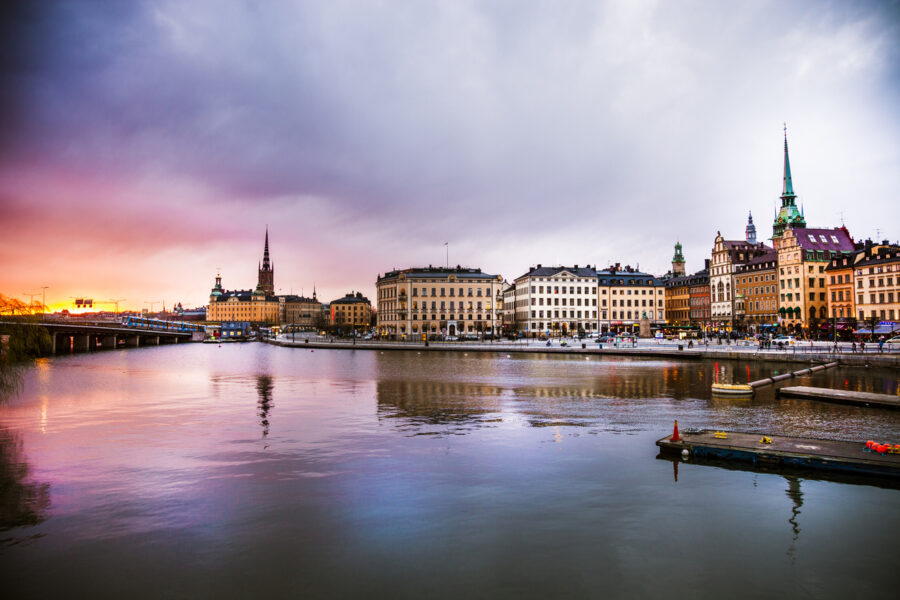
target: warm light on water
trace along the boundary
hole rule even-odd
[[[0,407],[0,541],[4,589],[19,592],[12,597],[289,597],[442,598],[676,597],[680,598],[847,597],[891,593],[896,589],[894,535],[900,528],[900,491],[860,481],[840,482],[794,473],[789,476],[659,460],[654,441],[670,432],[675,418],[680,425],[840,439],[900,441],[900,413],[776,398],[768,390],[755,400],[711,399],[709,383],[771,374],[772,365],[495,354],[434,354],[286,349],[257,344],[216,346],[195,344],[70,356],[41,361],[26,372],[23,392]],[[841,368],[798,382],[897,394],[896,372]]]

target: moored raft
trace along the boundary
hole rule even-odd
[[[711,386],[711,390],[713,394],[721,395],[744,396],[752,396],[755,389],[748,384],[729,384],[713,383]]]
[[[663,454],[687,457],[708,458],[748,463],[756,465],[798,467],[896,478],[900,476],[900,454],[879,453],[866,449],[866,442],[828,440],[779,436],[755,433],[713,431],[704,430],[696,432],[686,432],[662,438],[655,443]]]

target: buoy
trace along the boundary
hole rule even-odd
[[[875,449],[879,454],[883,454],[886,452],[887,446],[882,444],[878,444]]]
[[[872,440],[868,440],[865,445],[866,445],[866,448],[871,450],[874,444],[876,443]]]
[[[511,355],[507,354],[506,356],[507,358],[511,358]]]
[[[681,441],[677,423],[677,420],[675,420],[673,433],[671,437],[670,441],[675,442]]]
[[[689,450],[685,448],[685,449],[682,450],[682,455],[685,459],[689,457]]]

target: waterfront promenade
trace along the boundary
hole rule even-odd
[[[592,356],[618,356],[678,358],[685,359],[752,360],[803,363],[837,362],[849,366],[872,366],[900,368],[900,349],[879,352],[877,346],[867,347],[866,352],[853,352],[851,343],[840,343],[836,353],[832,342],[801,342],[782,348],[760,349],[757,344],[740,340],[725,343],[695,344],[691,349],[685,340],[636,339],[636,344],[598,344],[593,338],[575,342],[568,340],[564,347],[555,338],[549,347],[544,340],[515,340],[437,342],[405,341],[357,340],[316,336],[304,337],[284,334],[262,341],[279,346],[312,349],[345,349],[391,351],[544,353]]]

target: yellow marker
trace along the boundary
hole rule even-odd
[[[771,438],[767,436],[763,436],[760,440],[759,442],[765,444],[772,444],[773,442]]]
[[[727,433],[723,431],[717,431],[714,433],[714,437],[718,439],[727,439]]]

